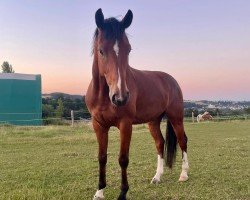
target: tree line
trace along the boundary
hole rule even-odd
[[[74,98],[70,95],[66,96],[65,94],[61,93],[60,93],[55,96],[48,97],[42,99],[42,115],[43,119],[55,118],[66,119],[70,120],[71,118],[71,110],[75,111],[74,112],[74,119],[78,120],[81,119],[87,119],[91,118],[91,116],[86,106],[85,99],[85,97]],[[206,111],[207,111],[213,116],[226,116],[237,115],[250,114],[250,107],[244,109],[238,110],[222,109],[214,108],[216,109],[203,108],[196,105],[198,104],[190,103],[186,103],[188,102],[184,103],[184,117],[191,117],[193,112],[195,116]]]
[[[88,119],[91,117],[86,106],[84,96],[82,99],[76,98],[74,99],[69,97],[65,97],[63,94],[59,95],[55,98],[51,97],[46,98],[42,98],[42,118],[45,119],[51,119],[55,118],[71,120],[71,110],[75,111],[74,112],[74,119],[77,120],[84,119]],[[50,120],[47,120],[48,123],[50,123]]]

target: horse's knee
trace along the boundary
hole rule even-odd
[[[129,160],[128,155],[120,155],[119,158],[119,163],[121,167],[126,168],[127,168],[128,164],[129,164]]]

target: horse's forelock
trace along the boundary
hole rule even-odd
[[[105,32],[104,33],[104,37],[106,40],[115,41],[119,41],[121,38],[124,33],[125,35],[125,28],[123,27],[122,26],[121,22],[115,18],[111,17],[104,20],[104,25],[101,31]],[[93,41],[92,54],[94,51],[94,44],[98,37],[99,33],[99,31],[97,27],[94,33]]]

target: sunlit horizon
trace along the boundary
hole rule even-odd
[[[0,2],[0,64],[7,60],[17,73],[32,74],[42,74],[42,93],[61,92],[71,94],[85,95],[89,83],[92,75],[92,61],[91,50],[93,33],[96,27],[94,17],[95,12],[98,8],[102,8],[105,18],[113,16],[120,18],[125,15],[129,8],[133,11],[134,17],[131,27],[126,30],[132,49],[129,61],[131,67],[141,70],[148,70],[163,71],[173,76],[181,86],[185,100],[221,100],[250,101],[250,25],[250,2],[241,0],[237,1],[209,1],[205,2],[191,1],[144,2],[143,5],[138,1],[115,2],[111,1],[101,2],[95,0],[87,3],[80,1],[46,1],[11,0]]]

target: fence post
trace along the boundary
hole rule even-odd
[[[194,124],[194,112],[192,112],[192,121]]]
[[[71,110],[71,125],[73,128],[74,124],[74,112],[75,111]]]

